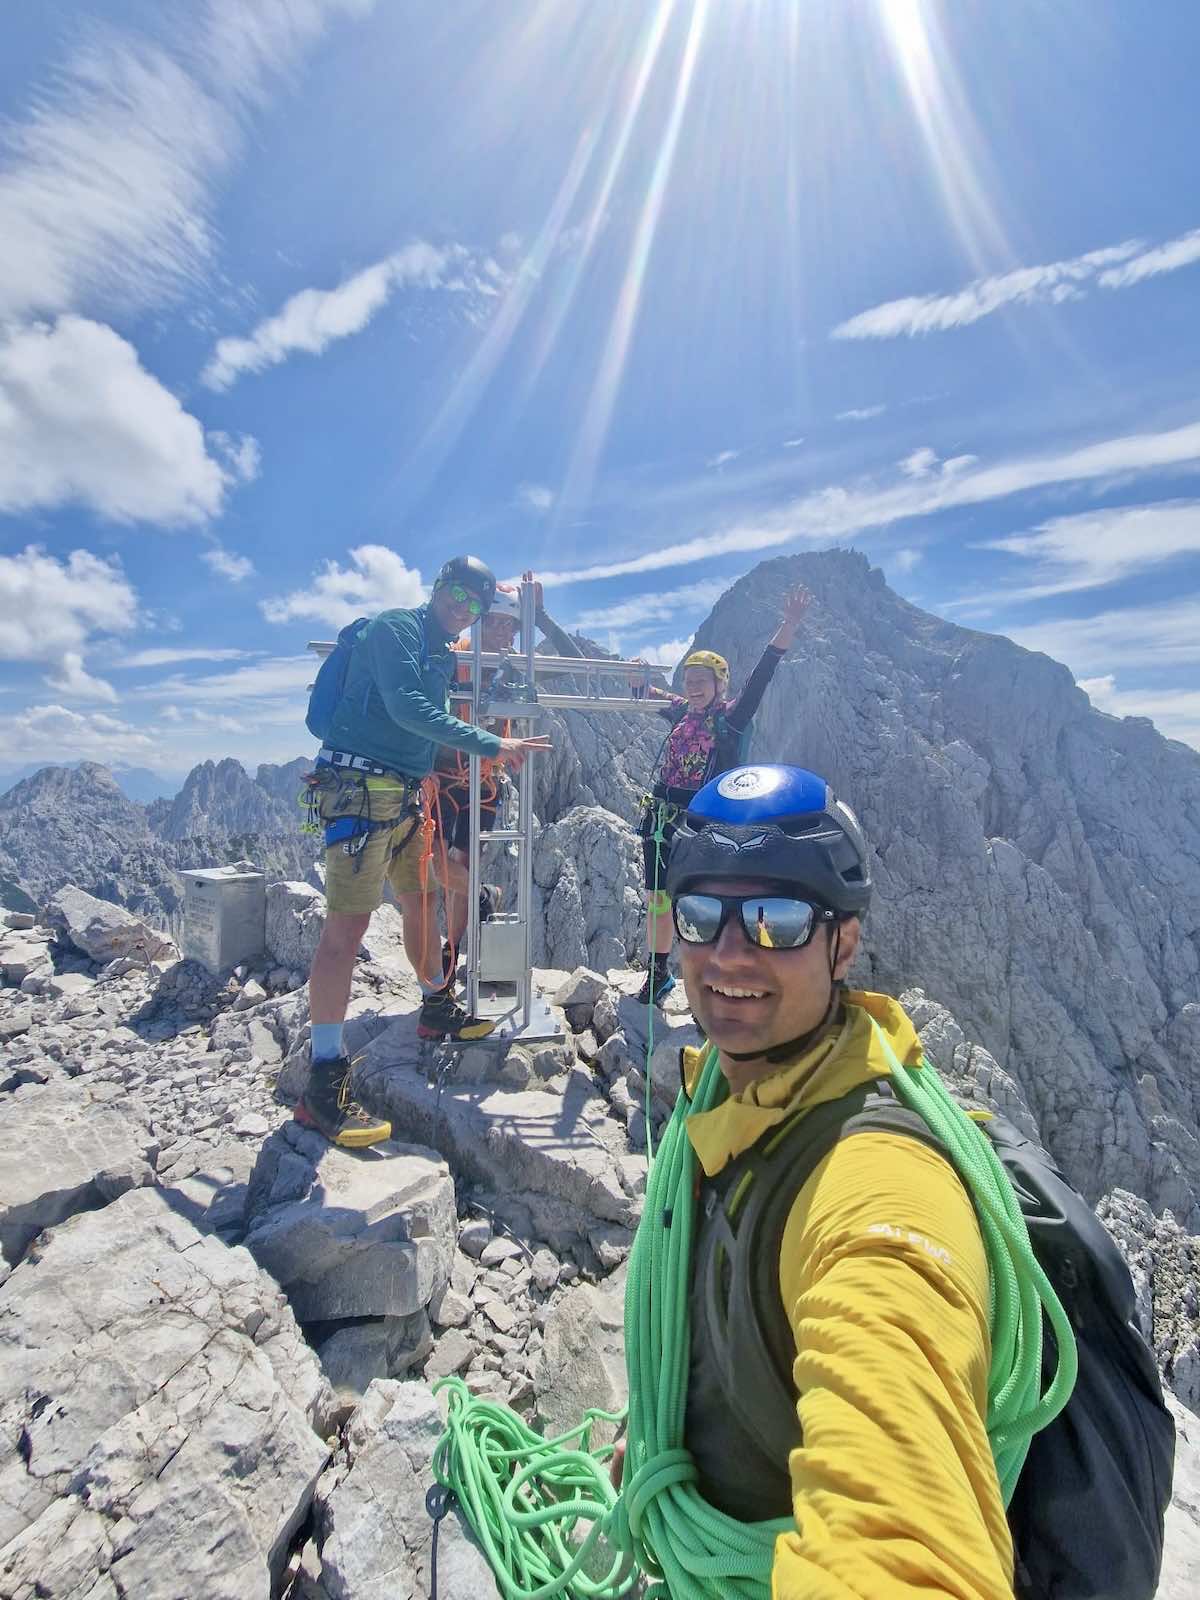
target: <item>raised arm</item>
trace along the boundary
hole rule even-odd
[[[747,682],[727,714],[728,724],[740,731],[748,727],[781,660],[794,641],[796,632],[811,601],[811,594],[802,585],[785,596],[782,620]]]

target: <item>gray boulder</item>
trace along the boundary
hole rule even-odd
[[[306,1323],[369,1316],[405,1317],[423,1309],[449,1276],[456,1238],[454,1186],[447,1166],[435,1151],[390,1142],[359,1153],[335,1147],[315,1132],[288,1121],[264,1143],[250,1181],[245,1210],[245,1246],[286,1291],[297,1316]]]
[[[0,941],[0,976],[4,983],[20,987],[32,974],[50,971],[50,953],[45,943],[33,940],[19,933],[15,933]]]
[[[629,822],[599,807],[577,806],[536,835],[533,864],[534,965],[570,969],[585,967],[602,971],[624,964],[638,948],[642,916],[640,844]]]
[[[284,881],[267,884],[265,947],[277,964],[283,967],[307,972],[320,939],[325,919],[325,899],[322,893],[305,882]]]
[[[317,1351],[323,1369],[332,1386],[342,1395],[362,1396],[374,1379],[396,1377],[422,1364],[433,1348],[429,1318],[423,1309],[409,1315],[359,1319],[333,1324],[310,1325],[306,1332]]]
[[[429,1389],[419,1383],[375,1382],[351,1425],[345,1457],[340,1458],[332,1487],[323,1481],[319,1492],[320,1582],[329,1600],[430,1600],[433,1521],[425,1499],[433,1483],[431,1456],[444,1427],[439,1406]],[[437,1594],[451,1600],[487,1600],[497,1594],[494,1576],[455,1509],[440,1522],[437,1553]]]
[[[628,1387],[623,1338],[626,1269],[621,1267],[599,1285],[579,1284],[568,1289],[556,1300],[545,1322],[543,1348],[532,1373],[537,1413],[545,1436],[550,1437],[577,1425],[588,1407],[617,1411],[627,1403]],[[616,1431],[611,1425],[597,1422],[592,1429],[593,1445],[609,1442]]]
[[[103,1212],[74,1217],[31,1251],[0,1291],[0,1594],[22,1600],[38,1596],[137,1596],[140,1600],[270,1600],[328,1452],[317,1432],[329,1407],[329,1392],[280,1292],[244,1252],[200,1235],[156,1190],[126,1193]]]
[[[23,1096],[18,1113],[12,1108],[0,1121],[0,1256],[11,1265],[20,1260],[30,1242],[42,1231],[81,1211],[95,1210],[130,1189],[153,1182],[158,1143],[137,1115],[107,1104],[85,1081],[52,1086]]]
[[[44,920],[48,926],[58,931],[63,940],[93,960],[102,964],[121,957],[134,957],[146,961],[178,958],[178,949],[170,939],[121,907],[99,899],[73,886],[66,886],[52,896],[45,909]]]
[[[1200,1591],[1200,1422],[1194,1410],[1187,1409],[1169,1392],[1166,1399],[1176,1422],[1176,1453],[1171,1502],[1166,1515],[1164,1555],[1157,1600],[1193,1600]]]

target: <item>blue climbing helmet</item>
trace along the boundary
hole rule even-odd
[[[666,888],[672,900],[703,879],[738,878],[761,880],[808,892],[819,903],[848,916],[865,914],[872,889],[868,843],[853,810],[835,797],[825,779],[805,769],[783,765],[738,766],[709,782],[697,792],[672,842]]]

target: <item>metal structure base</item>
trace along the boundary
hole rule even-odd
[[[492,1033],[479,1042],[485,1044],[519,1042],[551,1042],[564,1040],[567,1031],[562,1022],[555,1017],[548,1002],[541,995],[531,999],[526,1020],[520,992],[490,992],[482,985],[475,1014],[481,1019],[496,1018],[498,1023]]]

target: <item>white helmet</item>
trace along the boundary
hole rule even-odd
[[[521,604],[519,592],[510,585],[499,583],[496,588],[488,616],[508,618],[519,624],[521,620]]]

